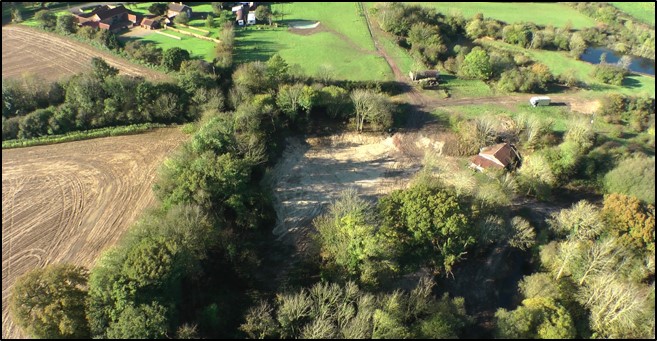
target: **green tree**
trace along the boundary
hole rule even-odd
[[[611,171],[604,176],[604,185],[607,193],[619,193],[632,196],[651,204],[655,204],[655,158],[654,157],[636,157],[623,160]]]
[[[223,2],[211,2],[212,9],[215,15],[220,15],[223,9]]]
[[[627,245],[629,244],[641,249],[654,250],[655,232],[655,208],[653,205],[645,204],[633,197],[617,193],[613,193],[605,196],[603,208],[601,212],[608,224],[610,232],[614,235],[620,237],[622,243]]]
[[[276,103],[281,110],[294,121],[301,110],[307,115],[308,115],[314,103],[316,96],[315,90],[311,87],[300,83],[289,85],[284,84],[280,86],[276,99]]]
[[[449,190],[429,186],[425,184],[420,184],[406,190],[393,192],[379,201],[378,208],[381,219],[381,231],[384,239],[393,251],[393,255],[401,265],[408,267],[412,269],[428,263],[435,272],[449,275],[454,266],[467,252],[468,247],[475,242],[474,229],[469,222],[467,209],[458,201],[456,196]]]
[[[209,28],[213,28],[216,26],[213,15],[212,14],[208,14],[206,17],[205,26]]]
[[[56,30],[61,33],[68,34],[75,33],[77,27],[74,16],[68,13],[64,13],[66,14],[59,15],[56,20]]]
[[[166,336],[167,328],[167,309],[158,303],[154,302],[147,305],[143,304],[136,307],[131,305],[127,306],[120,314],[116,322],[112,323],[107,332],[107,337],[115,339],[149,339],[162,338]]]
[[[178,71],[183,61],[189,60],[190,56],[188,51],[177,47],[173,47],[165,51],[162,56],[162,64],[167,70],[174,71]]]
[[[496,332],[499,338],[526,338],[555,339],[573,338],[576,336],[576,332],[573,321],[568,311],[562,305],[550,298],[537,297],[533,298],[525,299],[520,307],[510,312],[504,309],[499,309],[495,315],[497,322]]]
[[[42,269],[37,269],[27,273],[17,280],[13,287],[9,307],[13,319],[29,336],[37,338],[88,338],[90,334],[89,327],[85,318],[85,299],[88,274],[84,268],[66,264],[52,265]]]
[[[277,53],[272,56],[267,62],[266,65],[267,69],[266,73],[267,77],[273,88],[280,86],[280,83],[286,82],[289,78],[289,66],[281,56]]]
[[[272,23],[272,13],[270,7],[264,4],[261,4],[256,8],[255,13],[256,19],[259,21],[267,22],[270,26]]]
[[[184,12],[179,13],[174,19],[174,23],[177,24],[187,25],[188,24],[190,19],[188,13],[183,11]]]
[[[471,52],[467,54],[463,62],[459,71],[460,75],[466,78],[475,79],[486,80],[490,78],[492,74],[492,67],[490,62],[489,57],[485,50],[478,47],[474,47]]]
[[[342,193],[340,197],[331,204],[327,213],[317,218],[313,222],[318,232],[317,240],[321,249],[321,256],[334,267],[337,266],[343,276],[359,279],[361,283],[369,285],[376,285],[377,276],[382,267],[374,262],[378,258],[384,258],[384,253],[377,241],[376,226],[372,220],[373,214],[373,208],[365,200],[358,198],[356,190],[349,190]]]
[[[364,131],[364,124],[367,120],[371,125],[374,130],[383,130],[392,126],[392,104],[386,96],[369,89],[354,89],[350,96],[354,105],[355,113],[356,130],[360,132]]]
[[[105,62],[105,60],[99,57],[93,57],[91,61],[92,67],[92,71],[97,78],[101,79],[105,79],[106,77],[113,76],[117,75],[119,71],[117,68],[111,66]]]
[[[166,3],[154,3],[148,7],[148,12],[156,16],[161,16],[166,14],[168,10],[168,4]]]
[[[40,26],[46,29],[51,30],[55,28],[57,22],[57,18],[53,12],[44,9],[39,11],[35,13],[34,18],[34,19],[38,21]]]

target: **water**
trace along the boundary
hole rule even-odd
[[[614,64],[619,61],[622,55],[621,55],[614,51],[603,47],[592,47],[586,49],[584,53],[580,56],[581,60],[594,64],[599,64],[602,53],[607,53],[606,62],[610,64]],[[629,67],[630,71],[646,74],[654,76],[655,74],[655,61],[641,57],[631,56],[632,60]]]

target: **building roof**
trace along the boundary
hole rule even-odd
[[[515,152],[512,146],[508,143],[501,143],[491,146],[484,147],[480,151],[479,156],[492,162],[496,164],[500,167],[505,167],[512,163],[515,157]]]
[[[95,13],[99,18],[101,21],[105,19],[110,18],[123,13],[128,13],[129,11],[122,5],[120,5],[116,7],[115,8],[102,10]]]
[[[244,11],[241,9],[235,12],[236,16],[236,20],[243,20],[244,18],[244,13],[243,15]]]
[[[141,25],[150,26],[154,26],[152,25],[158,21],[154,18],[147,18],[142,20]]]
[[[479,168],[498,168],[500,169],[505,168],[504,167],[497,163],[493,161],[483,157],[481,155],[477,155],[471,158],[472,163],[478,167]]]
[[[180,3],[169,3],[168,8],[169,10],[177,12],[181,12],[185,10],[186,9],[192,9],[188,6]]]

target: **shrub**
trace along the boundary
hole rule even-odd
[[[655,200],[655,157],[636,157],[624,160],[614,169],[605,175],[604,182],[605,188],[608,193],[621,193],[627,195],[633,196],[646,202],[654,204]]]

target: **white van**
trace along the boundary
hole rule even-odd
[[[549,106],[551,101],[551,100],[549,97],[545,96],[535,96],[537,97],[533,97],[530,99],[530,103],[533,107],[540,106]]]

